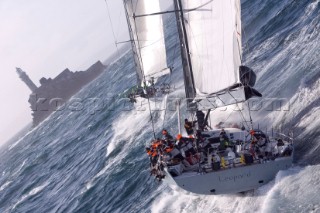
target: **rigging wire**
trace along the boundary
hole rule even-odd
[[[238,108],[239,108],[240,114],[242,118],[248,129],[250,129],[250,127],[247,123],[245,118],[240,107],[239,106],[237,101],[235,97],[230,93],[229,93],[232,98],[237,102],[235,103]],[[250,111],[249,110],[250,117],[250,121],[252,125],[252,121]]]
[[[245,117],[242,112],[242,110],[240,110],[240,107],[238,105],[238,103],[236,104],[238,108],[239,108],[240,114],[242,118],[248,129],[249,130],[253,128],[250,128],[250,127],[247,123],[245,119]],[[250,117],[250,121],[252,122],[251,115]]]
[[[249,117],[250,119],[251,129],[253,129],[253,123],[251,115],[250,105],[249,102],[247,102],[248,106]]]
[[[170,68],[171,68],[171,72],[169,76],[169,89],[170,91],[172,77],[172,73],[174,68],[175,61],[178,57],[176,56],[176,52],[178,49],[179,45],[174,45],[175,47],[174,46],[174,51],[172,57],[173,59],[172,64]],[[162,126],[162,129],[164,129],[165,121],[166,121],[165,117],[166,119],[167,109],[167,99],[168,95],[165,95],[165,110],[164,108],[165,112]],[[175,43],[173,44],[177,44],[179,39],[178,35],[177,37],[176,35]]]
[[[139,47],[137,46],[138,44],[134,41],[138,40],[134,38],[134,31],[132,27],[128,11],[128,8],[125,6],[124,8],[128,26],[129,33],[131,45],[131,50],[134,57],[137,57],[138,61],[136,60],[134,60],[135,65],[136,69],[139,69],[139,71],[137,71],[138,75],[137,74],[138,80],[139,81],[141,81],[142,75],[143,77],[143,72],[140,61],[139,60],[139,55],[137,51],[138,51]],[[129,0],[127,2],[132,3],[131,4],[131,8],[133,8],[133,4],[132,0],[129,2]],[[124,0],[123,1],[124,5],[126,1]]]
[[[118,47],[116,38],[113,26],[112,20],[110,14],[109,6],[107,2],[107,0],[105,0],[106,7],[109,20],[111,27],[112,32],[114,41],[117,51],[118,57],[120,57],[120,53]]]
[[[233,112],[234,111],[231,111],[227,118],[223,121],[223,123],[227,122],[227,121],[230,117]]]
[[[124,10],[120,10],[119,12],[119,16],[117,17],[119,17],[117,26],[121,26],[121,22],[122,24],[121,19],[123,11]],[[118,27],[116,34],[116,36],[118,36],[120,32],[120,27]],[[119,45],[119,42],[118,43]]]
[[[152,116],[151,108],[150,99],[148,95],[147,97],[149,109],[149,112],[152,125],[152,128],[154,139],[156,139],[156,135],[155,131],[153,115]],[[141,66],[142,68],[144,67],[142,58],[141,53],[141,51],[139,51],[139,61],[141,62]],[[139,40],[139,36],[137,32],[135,32],[137,38],[138,48],[139,49],[141,49],[141,46]],[[146,88],[146,80],[145,75],[143,70],[142,69],[144,84],[145,90]],[[137,26],[135,16],[133,16],[134,23],[136,30],[137,28]],[[137,0],[136,5],[137,6],[138,2]],[[132,0],[131,3],[132,5]],[[135,8],[137,9],[137,7]]]
[[[178,47],[181,47],[179,45],[175,45],[174,52],[173,51],[173,56],[172,67],[171,65],[172,69],[172,73],[173,72],[175,60],[177,59],[176,54],[176,50],[177,52]],[[179,37],[177,35],[175,42],[175,44],[179,42],[178,41]],[[170,73],[169,82],[170,83],[171,83],[171,79],[172,75]]]
[[[147,99],[148,101],[149,109],[150,119],[151,117],[152,128],[154,139],[156,139],[156,135],[155,131],[154,122],[151,110],[151,106],[149,96]]]
[[[180,45],[174,45],[175,47],[174,46],[174,51],[172,57],[173,59],[172,64],[170,68],[172,69],[169,77],[169,89],[170,91],[172,77],[172,73],[174,68],[175,68],[174,66],[175,62],[178,57],[177,58],[176,53],[178,49],[179,46],[180,48]],[[165,121],[166,121],[165,117],[166,119],[167,109],[167,105],[166,103],[165,105],[165,111],[162,127],[162,129],[164,129]],[[177,44],[179,41],[179,37],[177,36],[175,40],[175,43],[173,44]],[[167,95],[168,96],[167,94],[165,97],[167,99]],[[166,101],[167,104],[167,100],[166,100]]]
[[[240,109],[240,114],[242,118],[243,122],[242,126],[246,126],[246,127],[249,131],[251,129],[246,120],[244,115],[242,111]]]
[[[162,129],[164,129],[165,122],[166,118],[165,120],[166,116],[167,110],[167,100],[166,99],[165,101],[165,110],[164,108],[165,112],[162,126]],[[165,97],[165,99],[167,98],[167,94]]]

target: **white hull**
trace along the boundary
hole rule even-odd
[[[255,189],[265,184],[274,179],[277,173],[281,170],[285,170],[292,166],[292,156],[287,157],[281,157],[269,162],[258,164],[247,165],[229,169],[223,169],[216,171],[208,173],[189,172],[185,172],[177,177],[172,177],[167,168],[165,169],[166,173],[165,181],[166,181],[170,184],[178,185],[181,188],[189,192],[206,195],[229,194],[243,192]]]

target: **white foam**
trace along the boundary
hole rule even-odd
[[[30,131],[25,135],[19,139],[14,143],[9,146],[8,149],[9,150],[13,149],[13,148],[19,144],[20,142],[24,140],[24,138],[34,131],[34,129],[33,129]]]
[[[80,193],[84,193],[95,185],[95,181],[104,174],[110,170],[115,168],[121,161],[121,160],[125,158],[132,146],[130,146],[138,141],[142,141],[141,135],[139,135],[135,138],[131,137],[138,131],[144,129],[149,125],[148,122],[140,122],[149,119],[149,112],[145,111],[138,111],[140,112],[133,111],[129,111],[131,112],[122,113],[116,121],[112,124],[112,130],[114,134],[107,146],[106,151],[106,156],[107,158],[117,146],[121,146],[121,141],[126,140],[125,145],[121,151],[115,156],[113,158],[109,158],[105,163],[104,168],[100,170],[97,174],[86,183],[85,188]],[[107,130],[105,135],[109,134],[109,130]]]
[[[277,178],[277,182],[275,186],[271,189],[265,199],[261,210],[268,213],[279,212],[315,212],[319,209],[320,197],[316,195],[319,193],[320,189],[319,183],[320,179],[319,165],[315,166],[309,166],[302,169],[297,168],[285,171],[280,172]]]
[[[37,194],[43,190],[48,184],[49,186],[49,182],[45,182],[45,183],[39,186],[32,189],[28,194],[24,195],[13,205],[12,210],[14,210],[19,204],[23,202],[30,197]]]
[[[108,145],[107,150],[106,156],[110,156],[108,155],[120,144],[121,140],[129,140],[135,132],[143,129],[147,122],[141,122],[145,120],[148,121],[149,112],[145,111],[138,112],[138,114],[135,110],[130,112],[121,114],[117,121],[112,124],[112,130],[114,134],[110,141]],[[107,129],[106,133],[110,131],[108,130]]]
[[[305,85],[302,85],[298,92],[292,97],[290,99],[288,102],[289,105],[288,110],[283,110],[279,112],[272,112],[266,117],[270,120],[275,124],[284,122],[289,123],[293,123],[297,127],[305,129],[300,137],[303,137],[303,135],[308,134],[318,128],[320,122],[314,119],[314,115],[319,114],[320,107],[316,106],[312,108],[307,112],[305,112],[302,118],[296,121],[296,117],[301,111],[305,110],[305,106],[309,106],[318,100],[318,95],[320,92],[320,79],[318,79],[312,87],[302,87]]]
[[[23,162],[15,172],[14,170],[14,173],[12,175],[13,177],[17,175],[22,169],[26,163],[28,159],[25,159]]]
[[[0,188],[0,193],[2,191],[8,186],[12,183],[12,181],[8,181],[4,183]]]

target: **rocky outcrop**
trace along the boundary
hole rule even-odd
[[[86,85],[99,76],[107,67],[98,61],[85,71],[81,71],[73,72],[68,69],[66,69],[53,79],[49,78],[41,78],[40,81],[41,86],[36,89],[32,93],[29,98],[29,102],[31,106],[33,119],[33,126],[37,125],[50,115],[51,113],[55,111]]]

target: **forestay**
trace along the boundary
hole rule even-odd
[[[130,36],[132,43],[132,49],[134,54],[138,79],[141,84],[144,80],[149,81],[152,77],[156,78],[169,73],[171,71],[167,68],[166,55],[163,27],[162,16],[158,15],[140,16],[142,15],[155,13],[160,12],[160,7],[159,0],[124,0]]]
[[[229,89],[235,85],[240,83],[239,68],[241,64],[241,39],[240,0],[181,0],[183,7],[186,28],[192,65],[195,88],[198,97],[208,97]],[[238,99],[244,99],[243,91]]]

